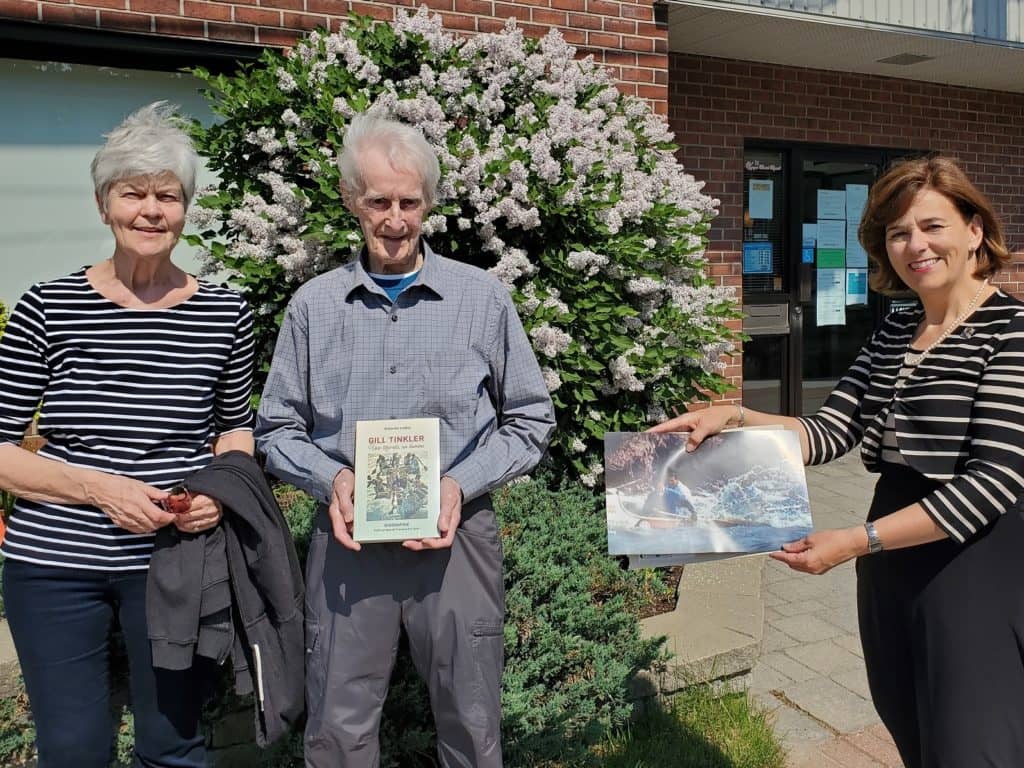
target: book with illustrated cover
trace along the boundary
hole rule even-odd
[[[355,484],[353,538],[360,542],[383,542],[438,537],[437,521],[440,509],[439,422],[438,418],[415,418],[411,419],[358,421],[356,427]]]
[[[750,428],[730,430],[709,437],[692,453],[685,450],[688,433],[605,433],[605,480],[609,554],[629,556],[634,567],[692,562],[777,550],[783,544],[803,537],[813,530],[799,439],[795,432],[783,429]]]

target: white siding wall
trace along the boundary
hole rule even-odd
[[[720,5],[740,5],[789,11],[863,22],[913,28],[1006,42],[1024,42],[1024,15],[1022,11],[1023,0],[720,0]]]

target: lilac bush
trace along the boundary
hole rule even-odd
[[[369,109],[416,125],[437,150],[443,173],[439,200],[423,230],[435,251],[490,270],[511,292],[555,403],[560,424],[549,457],[591,487],[601,479],[600,440],[606,430],[636,430],[665,417],[667,409],[701,393],[724,391],[722,355],[730,353],[735,336],[724,323],[738,314],[730,291],[718,287],[705,275],[704,237],[717,205],[675,159],[671,132],[645,101],[620,94],[607,72],[588,57],[581,60],[555,29],[539,41],[526,38],[511,20],[502,32],[461,39],[445,32],[439,18],[422,9],[385,24],[354,16],[338,34],[314,32],[285,55],[267,51],[257,64],[232,77],[196,72],[208,85],[212,107],[224,120],[208,128],[196,126],[196,142],[221,181],[202,196],[192,215],[211,270],[229,269],[257,309],[263,364],[268,360],[281,311],[295,288],[304,280],[354,258],[363,244],[357,221],[341,205],[334,154],[351,116]]]

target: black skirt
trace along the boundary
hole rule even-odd
[[[1019,503],[963,546],[949,540],[862,557],[857,561],[859,625],[870,690],[880,716],[892,735],[907,768],[1021,768],[1024,764],[1024,511]],[[886,464],[878,481],[868,519],[874,520],[920,500],[938,485],[908,467]]]

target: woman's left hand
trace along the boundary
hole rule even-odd
[[[782,552],[770,552],[770,557],[785,563],[794,570],[817,575],[825,573],[834,567],[860,555],[861,543],[857,534],[861,533],[861,538],[866,538],[861,529],[855,528],[816,531],[799,540],[783,545]]]
[[[192,496],[191,507],[188,513],[178,515],[174,523],[181,532],[194,534],[208,530],[216,526],[223,516],[220,502],[203,494],[196,494]]]

